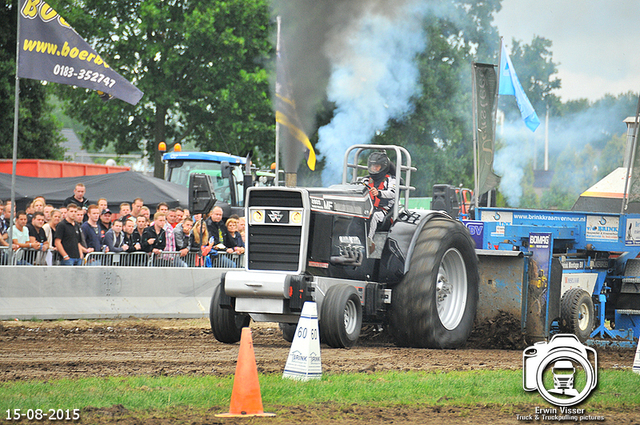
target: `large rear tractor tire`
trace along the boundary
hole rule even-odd
[[[462,346],[467,340],[472,330],[477,308],[479,276],[474,244],[466,228],[459,222],[444,218],[432,218],[423,228],[418,238],[411,258],[410,269],[401,282],[393,288],[391,303],[390,330],[397,345],[421,348],[456,348]]]
[[[222,286],[218,285],[215,290],[211,301],[210,310],[210,321],[213,334],[218,341],[231,344],[240,341],[243,327],[248,327],[250,323],[250,316],[236,313],[233,308],[224,308],[220,306],[220,301],[222,290]]]
[[[560,330],[564,333],[571,333],[577,336],[579,340],[583,343],[588,339],[594,327],[595,317],[593,300],[589,294],[584,290],[580,288],[571,288],[561,297],[561,309]]]
[[[355,288],[348,285],[339,284],[329,287],[322,302],[319,326],[321,336],[320,341],[334,348],[344,348],[353,346],[359,338],[362,325],[362,307],[360,298]]]

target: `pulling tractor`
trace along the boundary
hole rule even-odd
[[[279,187],[253,187],[248,189],[245,206],[247,220],[245,268],[226,271],[212,297],[210,315],[213,334],[220,342],[231,343],[239,341],[242,327],[247,326],[250,320],[280,323],[285,339],[291,340],[305,300],[317,302],[321,341],[332,347],[342,348],[354,345],[358,341],[363,323],[388,327],[398,346],[442,348],[455,348],[465,343],[472,329],[476,315],[479,293],[478,262],[473,241],[465,225],[441,211],[407,210],[409,195],[415,188],[410,185],[413,168],[409,152],[402,147],[385,145],[354,145],[346,151],[341,184],[325,188]],[[362,154],[383,149],[395,163],[395,176],[398,183],[395,202],[382,223],[378,225],[372,244],[367,243],[369,225],[374,208],[368,189],[362,182],[362,177],[367,174],[366,157]]]
[[[640,331],[640,225],[639,213],[527,210],[485,207],[475,211],[476,220],[457,220],[455,200],[450,202],[451,210],[408,210],[412,167],[410,153],[402,147],[383,145],[354,145],[345,154],[342,183],[326,188],[274,187],[251,187],[246,198],[247,236],[244,269],[233,269],[224,274],[211,299],[210,316],[213,334],[220,342],[235,343],[249,320],[279,322],[285,339],[291,340],[305,300],[317,302],[321,341],[333,347],[349,347],[357,342],[363,324],[383,325],[399,346],[453,348],[465,344],[475,321],[484,321],[507,313],[521,321],[521,330],[528,343],[547,340],[555,333],[574,333],[583,343],[635,347]],[[395,176],[399,184],[394,205],[376,231],[373,250],[366,240],[374,204],[362,179],[368,167],[361,165],[363,152],[385,149],[396,162]],[[442,198],[456,200],[453,193]]]

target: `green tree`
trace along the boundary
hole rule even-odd
[[[532,163],[530,162],[524,170],[524,177],[522,183],[522,195],[519,207],[533,209],[540,207],[540,202],[539,198],[534,189],[534,176]]]
[[[88,127],[82,134],[84,144],[100,148],[113,141],[118,154],[144,149],[155,154],[156,176],[161,172],[160,155],[156,148],[159,142],[165,141],[169,147],[179,142],[193,141],[201,150],[219,150],[241,155],[254,151],[271,152],[266,147],[273,143],[275,121],[271,109],[268,74],[263,63],[271,52],[268,3],[264,0],[173,0],[168,2],[159,0],[61,0],[50,3],[105,59],[111,66],[145,93],[138,105],[134,106],[115,100],[104,103],[96,96],[81,90],[61,86],[58,93],[67,103],[66,112]]]
[[[413,162],[419,170],[412,177],[412,185],[417,188],[415,196],[431,196],[433,184],[444,183],[473,187],[473,173],[471,101],[471,74],[470,63],[478,58],[476,54],[484,61],[491,62],[492,56],[497,52],[499,39],[495,27],[491,26],[492,14],[500,9],[500,1],[479,2],[454,1],[455,12],[447,18],[431,16],[424,22],[428,40],[427,49],[417,57],[420,74],[421,93],[413,99],[413,110],[408,116],[390,122],[388,128],[373,141],[377,144],[398,144],[406,147],[411,153]]]
[[[452,2],[456,12],[456,18],[450,21],[453,25],[449,36],[457,33],[458,37],[451,40],[455,43],[465,46],[468,54],[473,52],[475,61],[488,63],[494,63],[500,47],[499,42],[499,34],[497,29],[493,24],[494,15],[500,11],[502,7],[501,4],[502,0],[485,0],[481,1],[469,0],[455,0]]]
[[[607,142],[599,156],[598,165],[598,169],[599,179],[610,173],[617,168],[623,166],[625,150],[627,139],[626,135],[623,134],[619,135],[615,135]]]
[[[552,180],[550,188],[543,197],[542,204],[545,208],[554,208],[566,210],[571,208],[581,193],[600,179],[601,176],[598,171],[598,166],[594,162],[594,158],[597,158],[598,154],[593,148],[587,145],[585,148],[578,152],[570,149],[566,149],[558,156],[554,176]],[[558,164],[567,164],[571,162],[571,166],[558,166]]]
[[[566,141],[580,145],[587,143],[596,149],[601,150],[615,136],[626,132],[626,125],[623,121],[627,117],[635,115],[638,99],[638,93],[629,92],[617,95],[607,94],[593,102],[582,100],[565,104],[560,111],[560,117],[557,121],[555,131],[570,128],[576,136]],[[590,134],[585,137],[586,132]]]
[[[52,114],[47,102],[47,88],[40,81],[21,79],[19,99],[18,147],[17,154],[18,158],[63,159],[64,151],[61,145],[62,137],[59,131],[59,126]],[[12,158],[13,148],[15,93],[16,46],[17,0],[6,0],[0,8],[0,76],[0,132],[0,158]]]

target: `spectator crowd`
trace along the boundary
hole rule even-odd
[[[136,198],[130,203],[121,203],[117,214],[108,208],[108,200],[103,198],[92,204],[85,196],[87,188],[80,182],[60,208],[55,208],[42,197],[36,197],[25,210],[14,211],[14,222],[10,221],[12,210],[11,201],[0,202],[0,265],[8,264],[9,250],[13,251],[14,263],[21,265],[104,265],[107,253],[132,254],[146,258],[152,257],[164,261],[155,265],[237,267],[245,246],[245,217],[232,216],[224,219],[222,208],[215,206],[207,218],[197,214],[192,217],[187,209],[179,208],[170,209],[166,203],[158,203],[154,215],[141,198]],[[9,241],[9,228],[12,235]]]

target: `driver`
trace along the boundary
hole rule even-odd
[[[384,151],[377,151],[370,154],[368,160],[368,167],[369,175],[365,178],[364,183],[368,186],[370,195],[373,202],[374,210],[370,221],[370,225],[368,237],[370,246],[374,249],[373,238],[379,223],[383,221],[386,214],[394,205],[397,188],[397,184],[396,179],[392,172],[393,166],[389,159]]]

